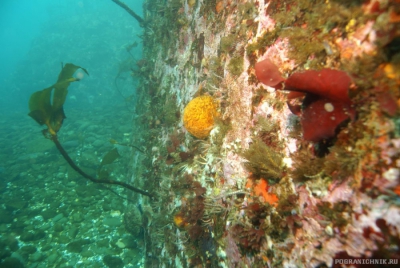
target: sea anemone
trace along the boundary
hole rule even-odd
[[[183,118],[183,122],[185,127],[188,132],[197,138],[202,139],[207,138],[214,125],[214,119],[218,114],[217,109],[217,105],[213,98],[209,96],[201,96],[195,98],[188,103],[184,110]]]

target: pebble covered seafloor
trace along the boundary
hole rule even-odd
[[[123,213],[126,202],[124,191],[115,187],[110,191],[104,187],[87,181],[70,168],[51,142],[43,137],[38,126],[26,115],[20,114],[0,120],[0,190],[1,194],[0,219],[0,258],[4,260],[0,267],[90,267],[121,267],[139,267],[141,263],[141,250],[140,239],[129,234],[124,227]],[[114,147],[109,141],[110,137],[123,142],[130,130],[129,118],[113,118],[103,109],[92,109],[88,111],[67,110],[68,118],[59,134],[60,141],[77,164],[90,174],[94,174],[104,154]],[[122,179],[127,173],[122,167],[127,158],[121,157],[119,161],[113,165],[115,178]],[[129,155],[129,149],[117,145],[119,152],[123,157]],[[86,117],[78,119],[82,113]],[[107,124],[100,124],[101,120]]]

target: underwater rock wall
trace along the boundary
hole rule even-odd
[[[399,105],[399,7],[396,1],[301,1],[167,0],[148,0],[144,2],[145,28],[143,36],[144,58],[137,63],[142,81],[138,93],[134,140],[146,148],[146,154],[136,155],[132,170],[132,179],[156,196],[153,200],[141,200],[142,215],[132,222],[141,222],[146,252],[146,267],[327,267],[334,266],[338,259],[399,259],[400,194],[399,177],[400,172]],[[184,107],[197,96],[210,96],[218,106],[218,111],[200,111],[190,115],[194,123],[206,113],[215,114],[213,126],[204,123],[205,133],[211,128],[209,136],[203,139],[194,138],[183,126]]]

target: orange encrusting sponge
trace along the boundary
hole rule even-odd
[[[260,179],[258,183],[255,185],[254,186],[253,191],[255,196],[261,196],[265,199],[263,200],[273,206],[277,207],[278,203],[278,199],[277,195],[268,192],[269,187],[267,181],[264,179]],[[253,187],[253,183],[251,179],[248,179],[246,186],[246,188],[251,188]]]
[[[184,110],[183,119],[184,126],[188,132],[197,138],[201,139],[205,139],[210,133],[214,125],[214,119],[218,114],[217,109],[217,105],[213,98],[209,96],[201,96],[195,98],[188,103]]]
[[[187,223],[184,218],[182,213],[177,213],[179,214],[174,215],[173,220],[175,224],[178,228],[182,228],[187,226],[188,225],[188,221]]]

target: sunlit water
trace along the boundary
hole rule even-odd
[[[0,267],[137,267],[141,265],[142,257],[140,237],[135,237],[127,232],[123,219],[127,200],[124,191],[115,187],[111,190],[89,182],[71,169],[52,143],[42,135],[40,126],[28,116],[28,101],[31,94],[54,84],[61,69],[61,63],[71,62],[87,69],[90,75],[71,85],[64,108],[67,117],[58,135],[61,142],[74,161],[89,174],[95,175],[102,157],[115,146],[122,157],[109,167],[113,179],[126,180],[128,160],[131,153],[129,148],[110,144],[110,138],[129,144],[132,128],[132,111],[135,105],[135,81],[130,75],[131,68],[135,68],[134,61],[141,59],[140,27],[125,11],[110,1],[56,1],[41,1],[35,6],[29,1],[11,1],[2,1],[0,11],[2,55],[1,71],[0,126]],[[136,6],[130,6],[140,13],[141,3],[137,1]],[[139,44],[128,52],[127,47],[135,42]]]

